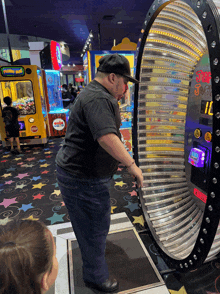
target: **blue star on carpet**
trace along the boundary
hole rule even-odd
[[[136,203],[128,202],[128,205],[123,207],[127,208],[132,212],[137,209],[139,209],[138,203]]]
[[[115,180],[122,177],[120,176],[122,175],[119,175],[115,174],[113,177],[114,181]]]
[[[52,185],[56,186],[54,187],[57,188],[58,188],[58,183],[53,183]]]
[[[24,212],[28,210],[28,209],[35,208],[31,205],[33,204],[31,203],[29,204],[25,205],[27,204],[22,204],[22,207],[18,210],[23,210]]]
[[[6,169],[7,172],[14,171],[17,169],[13,167],[9,167],[11,168]]]
[[[34,177],[30,180],[36,181],[42,178],[40,177],[42,176],[37,176],[39,177]]]
[[[42,159],[37,162],[45,162],[47,160],[44,159]]]
[[[56,213],[54,213],[52,217],[46,219],[51,221],[51,225],[57,222],[64,222],[63,217],[67,214],[62,214],[60,215]]]

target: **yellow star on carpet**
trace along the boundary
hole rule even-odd
[[[0,225],[5,225],[9,222],[13,220],[11,219],[10,219],[7,217],[1,220],[0,221]]]
[[[40,165],[40,167],[47,167],[51,164],[44,163],[46,164]]]
[[[33,215],[31,215],[27,218],[21,219],[24,220],[29,220],[38,221],[40,219],[38,218],[34,218]]]
[[[51,193],[54,194],[56,194],[58,197],[61,193],[60,190],[53,190],[55,191]]]
[[[144,219],[142,215],[139,217],[132,216],[135,220],[134,219],[133,224],[138,223],[140,223],[144,228]]]
[[[6,158],[10,157],[10,155],[9,155],[5,155],[1,157]]]
[[[115,182],[115,186],[121,186],[121,188],[124,184],[125,185],[127,184],[122,181],[118,182]]]
[[[117,206],[111,206],[111,212],[113,215],[114,211],[113,210],[117,208]]]
[[[7,174],[2,175],[2,177],[6,178],[12,175],[11,173]]]
[[[49,151],[48,152],[44,152],[44,154],[51,154],[53,152]]]
[[[17,157],[13,159],[17,161],[23,159],[21,157]]]
[[[170,294],[178,294],[176,293],[181,294],[187,294],[187,293],[184,286],[178,291],[172,290],[169,289]]]
[[[39,188],[40,189],[47,184],[38,183],[38,184],[33,185],[32,189]]]

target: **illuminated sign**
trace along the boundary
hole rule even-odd
[[[206,203],[207,199],[207,196],[200,191],[198,189],[194,188],[194,195],[199,198],[199,199],[205,203]]]
[[[19,66],[8,66],[6,67],[1,67],[1,75],[4,77],[20,77],[25,75],[25,71],[23,67]]]
[[[58,118],[54,120],[53,123],[53,128],[56,130],[60,131],[64,129],[65,127],[65,121],[60,118]]]
[[[55,42],[56,41],[51,41],[50,46],[51,58],[54,71],[55,70],[57,70],[61,69],[62,65],[62,55],[59,43]]]
[[[213,113],[213,101],[203,100],[201,102],[201,108],[200,113],[202,114],[211,115],[212,117]]]
[[[21,131],[26,130],[24,121],[18,121],[19,125],[20,132]]]
[[[190,152],[190,154],[188,160],[189,163],[196,167],[204,167],[205,153],[205,152],[197,148],[192,148]]]

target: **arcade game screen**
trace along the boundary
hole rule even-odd
[[[36,112],[35,102],[34,100],[33,89],[31,81],[9,81],[5,82],[1,82],[0,85],[0,94],[1,104],[4,109],[6,105],[3,100],[4,97],[9,96],[12,98],[12,106],[16,107],[19,111],[20,115],[24,115],[35,114]]]

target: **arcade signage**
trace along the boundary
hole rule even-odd
[[[56,41],[51,41],[50,46],[51,59],[54,71],[55,70],[60,70],[62,66],[62,55],[59,43],[55,42]]]
[[[78,82],[84,82],[84,78],[75,78],[75,81]]]
[[[6,67],[1,67],[1,75],[4,77],[21,77],[25,75],[25,71],[23,67],[21,66],[4,66]]]
[[[53,123],[53,128],[58,131],[60,131],[64,129],[65,127],[65,121],[60,118],[58,118],[54,120]]]

